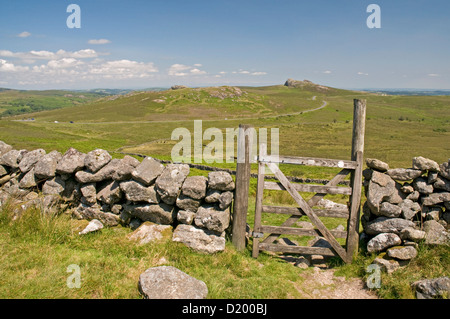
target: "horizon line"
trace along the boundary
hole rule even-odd
[[[24,88],[4,87],[0,87],[0,90],[32,91],[80,91],[103,90],[130,90],[135,91],[153,89],[168,89],[178,84],[172,84],[174,85],[162,86],[136,87],[105,87],[83,88],[72,89],[68,88],[54,88],[40,89]],[[422,88],[414,87],[416,88],[394,87],[390,88],[384,87],[364,87],[360,88],[350,87],[342,87],[326,86],[328,87],[337,89],[357,91],[368,91],[366,90],[375,91],[400,91],[404,90],[409,91],[450,91],[450,88]],[[220,85],[213,85],[187,86],[187,88],[197,88],[220,87],[224,86],[247,87],[259,87],[280,86],[284,86],[284,84],[253,85],[237,85],[224,84]]]

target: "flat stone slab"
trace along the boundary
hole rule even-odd
[[[84,163],[87,168],[90,172],[95,173],[111,161],[112,158],[110,154],[105,150],[99,149],[95,149],[95,150],[88,152],[85,157]]]
[[[173,242],[181,242],[195,251],[202,253],[211,254],[225,250],[225,238],[220,236],[216,232],[210,231],[206,229],[198,228],[190,225],[180,224],[175,230],[173,234]]]
[[[74,148],[69,148],[64,154],[58,164],[55,171],[59,174],[72,174],[84,168],[84,163],[86,156],[86,154],[80,152]]]
[[[173,223],[176,218],[176,213],[174,207],[170,205],[163,203],[158,204],[137,204],[133,205],[131,204],[127,204],[123,205],[124,210],[133,216],[138,218],[144,221],[148,221],[153,222],[158,224],[169,225],[173,224]]]
[[[215,172],[210,172],[208,175],[208,187],[211,189],[222,191],[230,191],[234,190],[235,186],[235,184],[232,179],[231,175],[227,172],[222,171],[219,171]]]
[[[388,169],[387,174],[393,179],[399,181],[405,181],[412,180],[422,175],[423,171],[415,169],[395,168],[397,169]]]
[[[370,168],[383,172],[389,170],[389,165],[386,163],[377,159],[366,158],[366,165]]]
[[[139,290],[145,299],[205,299],[208,293],[208,288],[204,282],[195,278],[172,266],[161,266],[147,269],[147,270],[139,276]]]
[[[412,165],[414,169],[423,170],[440,171],[439,165],[438,163],[430,159],[419,156],[420,157],[414,157],[412,163]]]
[[[415,258],[417,255],[417,251],[414,247],[410,246],[398,246],[390,248],[387,251],[387,255],[392,258],[399,260],[409,260]]]
[[[205,198],[206,194],[207,186],[207,178],[203,176],[191,176],[186,178],[182,186],[181,190],[183,195],[188,196],[194,199],[198,199],[199,200]]]
[[[376,236],[369,241],[367,245],[367,249],[369,253],[380,252],[384,250],[389,247],[400,245],[402,242],[401,238],[396,234],[392,233],[381,233]]]
[[[394,233],[399,235],[402,230],[409,227],[414,229],[415,224],[411,221],[400,218],[393,218],[379,217],[374,220],[366,224],[365,228],[365,232],[370,235],[377,235],[381,233]]]
[[[127,236],[129,240],[138,241],[140,245],[146,244],[154,241],[167,240],[171,239],[172,235],[172,226],[166,225],[162,225],[149,222],[145,222],[139,226],[136,230]]]
[[[139,164],[136,167],[132,172],[132,177],[137,181],[149,187],[163,171],[165,167],[161,163],[154,159],[150,157],[145,157],[143,161]]]

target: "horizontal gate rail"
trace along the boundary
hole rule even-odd
[[[296,207],[274,206],[262,205],[262,213],[286,214],[287,215],[299,216],[300,217],[305,215],[300,208]],[[349,219],[349,213],[348,209],[313,209],[314,213],[319,217],[325,217],[344,218]]]
[[[281,252],[301,254],[319,255],[328,256],[336,256],[332,249],[327,248],[317,247],[295,246],[289,246],[273,244],[263,243],[259,243],[259,249],[268,251]]]
[[[307,236],[319,236],[322,234],[316,229],[308,229],[288,227],[272,226],[261,226],[260,229],[261,232],[265,233],[284,234],[288,235]],[[330,230],[330,233],[336,238],[346,238],[347,236],[347,231]]]
[[[328,159],[308,157],[279,156],[267,155],[263,155],[258,158],[259,162],[268,163],[287,164],[304,165],[311,166],[330,167],[352,169],[356,169],[357,165],[357,161],[342,160]]]
[[[318,193],[333,194],[352,195],[352,187],[328,186],[319,185],[303,184],[291,184],[297,191],[302,192],[311,192]],[[286,190],[282,184],[278,182],[264,182],[264,189],[271,190]]]

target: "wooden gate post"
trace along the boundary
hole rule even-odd
[[[353,191],[350,199],[351,207],[347,230],[348,230],[347,241],[347,259],[351,262],[354,252],[358,250],[359,236],[359,223],[361,199],[362,181],[363,158],[364,150],[365,123],[366,115],[366,100],[361,100],[355,99],[354,102],[353,125],[351,161],[357,161],[357,166],[351,175],[351,185],[353,185]]]
[[[245,238],[248,207],[248,199],[250,175],[251,170],[250,155],[251,140],[249,136],[251,126],[240,124],[239,129],[237,147],[236,181],[235,186],[235,193],[233,209],[232,238],[232,243],[238,251],[242,251],[246,248]]]

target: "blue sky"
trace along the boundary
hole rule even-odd
[[[179,84],[194,86],[225,85],[265,85],[282,84],[287,78],[306,79],[322,84],[342,88],[411,88],[450,89],[450,0],[374,0],[370,1],[352,0],[207,0],[172,1],[140,0],[119,1],[115,0],[28,1],[2,1],[0,8],[0,87],[27,89],[44,89],[55,88],[82,89],[103,87],[114,88],[141,88]],[[381,7],[381,29],[368,29],[366,7],[373,2]],[[67,6],[73,2],[81,7],[81,28],[67,28]]]

